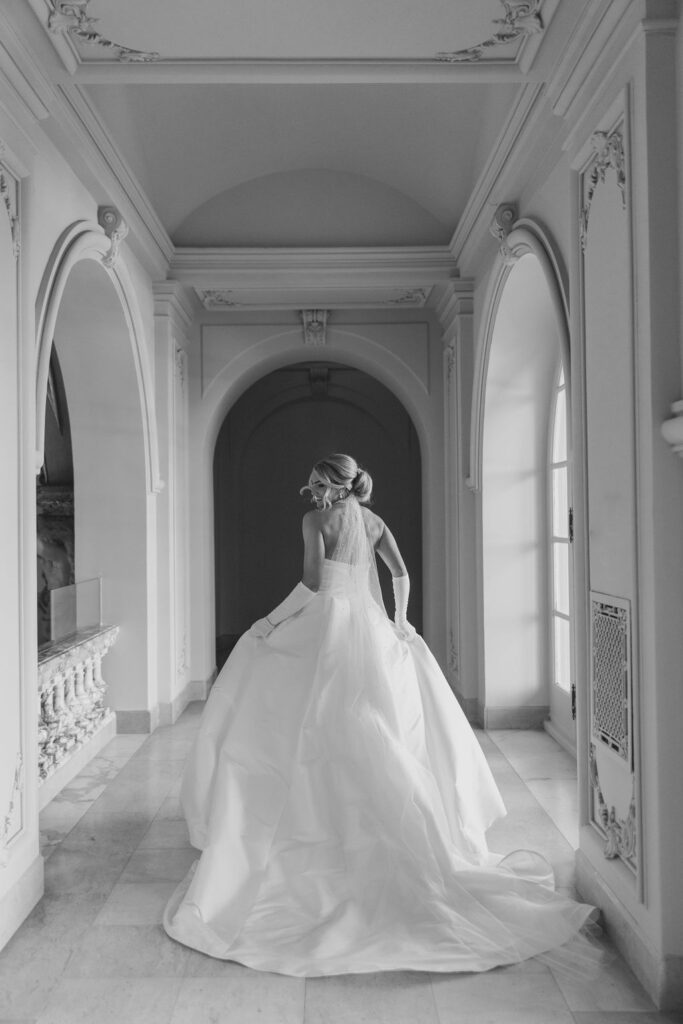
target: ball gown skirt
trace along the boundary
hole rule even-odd
[[[424,640],[403,641],[384,611],[357,585],[356,568],[326,559],[320,591],[300,612],[280,624],[266,639],[243,635],[213,686],[183,778],[180,796],[193,845],[203,852],[168,903],[163,926],[173,939],[210,955],[267,971],[309,976],[389,970],[480,971],[521,960],[563,945],[577,933],[594,909],[554,893],[551,868],[542,857],[523,850],[502,859],[488,851],[484,831],[506,811],[478,742]]]

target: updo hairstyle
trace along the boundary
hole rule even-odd
[[[322,497],[322,508],[331,508],[333,490],[344,489],[361,503],[368,503],[371,497],[373,486],[372,478],[365,470],[360,468],[354,458],[345,454],[335,453],[328,456],[318,462],[313,466],[308,484],[301,489],[301,494],[310,489],[310,480],[314,475],[326,485],[326,490]]]

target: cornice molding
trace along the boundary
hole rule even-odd
[[[0,14],[0,72],[6,79],[11,91],[19,100],[23,109],[28,112],[29,116],[39,121],[49,118],[48,98],[52,90],[27,50],[25,45],[6,18]]]
[[[491,149],[491,153],[473,189],[449,246],[453,259],[460,265],[467,263],[472,240],[477,239],[489,229],[492,206],[498,206],[499,202],[492,202],[491,197],[497,187],[501,187],[500,181],[504,174],[509,171],[512,160],[525,144],[530,132],[544,113],[543,99],[544,87],[542,83],[529,83],[522,88],[495,143]]]
[[[219,291],[237,287],[282,288],[309,286],[368,287],[379,284],[415,290],[457,277],[457,268],[447,247],[396,247],[241,249],[221,248],[209,249],[179,248],[171,260],[170,277],[203,289]]]
[[[525,80],[523,70],[513,61],[488,61],[475,64],[450,64],[427,60],[403,60],[347,61],[323,60],[261,61],[230,60],[205,61],[185,60],[143,64],[120,64],[101,61],[78,65],[74,70],[74,80],[78,85],[105,84],[325,84],[421,84],[484,83],[523,84]]]

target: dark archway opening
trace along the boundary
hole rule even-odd
[[[75,583],[74,488],[74,471],[69,413],[63,377],[56,348],[54,343],[51,350],[46,403],[44,453],[44,462],[37,480],[37,559],[38,645],[42,646],[52,640],[50,616],[50,591]]]
[[[422,564],[421,463],[418,435],[406,410],[389,389],[367,373],[344,365],[319,361],[291,365],[262,377],[238,399],[222,423],[214,454],[214,503],[217,664],[219,669],[241,633],[285,596],[301,576],[302,560],[301,519],[310,502],[297,492],[306,482],[313,463],[330,452],[343,451],[353,455],[372,474],[375,486],[372,508],[388,522],[402,549],[411,577],[410,618],[418,630],[422,630]],[[393,610],[390,576],[379,567],[386,607]],[[277,535],[272,531],[275,505],[279,525]]]

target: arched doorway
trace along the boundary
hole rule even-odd
[[[370,470],[375,483],[374,511],[388,519],[405,555],[412,581],[410,613],[416,628],[422,628],[421,464],[418,437],[407,411],[389,389],[367,373],[336,362],[297,363],[267,374],[243,393],[226,416],[218,436],[214,457],[214,509],[217,660],[219,667],[237,637],[289,591],[300,576],[302,555],[300,521],[309,503],[297,490],[306,483],[312,463],[330,451],[348,451]],[[390,581],[383,573],[386,607],[393,609]],[[272,530],[274,501],[281,526],[277,537]]]
[[[485,720],[489,726],[538,726],[549,717],[570,747],[574,743],[568,680],[571,665],[556,678],[556,644],[567,639],[554,621],[559,596],[553,561],[566,554],[566,588],[560,606],[569,621],[569,557],[566,543],[569,496],[569,452],[558,462],[558,389],[560,380],[566,395],[565,323],[558,315],[558,303],[548,281],[548,271],[536,253],[527,249],[512,266],[504,269],[496,299],[486,361],[481,454],[481,503]],[[552,490],[555,469],[567,473],[561,509]],[[567,417],[568,403],[562,404],[561,416]],[[569,657],[570,643],[559,654]]]
[[[50,378],[45,369],[53,348],[58,354],[70,427],[73,468],[73,572],[76,582],[102,577],[102,622],[120,627],[119,640],[106,657],[105,676],[108,684],[107,701],[117,712],[119,731],[146,731],[154,725],[152,712],[156,698],[150,607],[154,568],[150,555],[152,522],[148,498],[148,447],[141,408],[139,374],[129,320],[114,280],[94,255],[74,260],[48,300],[42,323],[52,325],[49,337],[40,338],[39,363],[47,386]],[[46,455],[44,427],[37,440]],[[37,400],[45,410],[46,396],[39,391]]]

